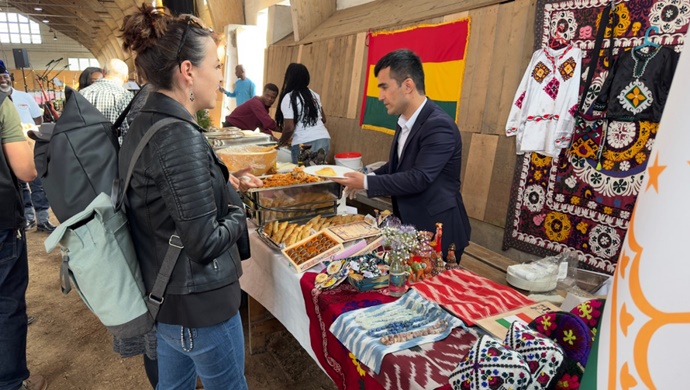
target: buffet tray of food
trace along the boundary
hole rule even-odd
[[[346,215],[320,215],[310,218],[302,218],[291,220],[276,220],[258,227],[256,231],[260,239],[270,247],[279,251],[324,229],[349,225],[364,222],[366,216],[355,214],[348,214]],[[340,241],[344,241],[336,234],[329,232],[334,236],[338,237]]]
[[[243,201],[247,207],[248,215],[251,221],[257,226],[263,226],[269,222],[277,220],[283,221],[309,218],[319,215],[332,215],[337,213],[337,202],[343,192],[340,184],[304,173],[299,167],[291,172],[260,177],[264,183],[264,187],[252,189],[242,194]]]

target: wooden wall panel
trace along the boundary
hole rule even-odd
[[[498,105],[493,111],[493,116],[485,114],[485,120],[482,132],[504,135],[505,126],[515,93],[532,53],[532,44],[534,32],[533,24],[536,5],[536,0],[518,0],[513,3],[512,12],[507,16],[512,24],[506,35],[500,38],[508,43],[504,54],[500,56],[501,52],[495,52],[495,57],[503,57],[505,62],[502,68],[495,69],[492,74],[501,82],[493,86],[495,91],[500,91],[500,97],[497,101]],[[492,122],[490,118],[495,118],[496,122]]]
[[[463,82],[458,119],[459,126],[462,131],[480,132],[487,92],[487,87],[489,79],[489,72],[493,58],[493,52],[490,48],[494,45],[499,4],[470,12],[471,25],[466,66]]]
[[[471,145],[472,139],[472,133],[463,131],[460,128],[460,132],[462,141],[462,152],[461,175],[461,190],[464,195],[465,187],[465,180],[467,168],[467,163]]]
[[[519,7],[515,2],[501,4],[498,10],[496,32],[492,49],[491,60],[487,67],[491,76],[485,87],[486,93],[486,98],[484,102],[484,110],[481,118],[480,131],[484,133],[490,133],[497,134],[496,130],[502,127],[506,123],[499,124],[502,120],[497,114],[500,104],[502,89],[504,71],[509,60],[513,60],[509,39],[513,20],[511,20],[514,13],[514,9]]]
[[[407,24],[425,22],[463,11],[478,9],[500,3],[502,0],[428,0],[424,1],[400,0],[379,0],[362,5],[338,11],[310,34],[297,40],[305,43],[367,31],[371,29],[386,29],[399,28]],[[310,3],[316,3],[328,0],[311,0]],[[291,0],[294,7],[295,0]]]
[[[354,151],[362,153],[362,159],[364,165],[379,161],[387,161],[393,136],[379,132],[366,130],[362,130],[357,119],[350,119],[332,116],[328,118],[327,127],[331,136],[331,147],[333,154],[343,152]]]
[[[493,225],[501,227],[505,226],[510,195],[516,160],[516,149],[514,136],[509,138],[502,135],[498,137],[498,144],[496,149],[495,158],[491,175],[491,181],[486,206],[486,210],[483,221]]]
[[[346,117],[350,119],[358,118],[361,107],[361,101],[363,94],[363,85],[365,79],[366,65],[367,57],[366,59],[365,47],[366,33],[358,33],[356,36],[356,41],[353,55],[351,85],[350,94],[348,100]]]
[[[464,202],[468,215],[472,218],[483,221],[486,209],[495,157],[499,136],[473,133],[464,177],[464,184],[462,193]]]

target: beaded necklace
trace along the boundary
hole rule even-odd
[[[408,320],[391,322],[379,327],[367,330],[367,335],[374,337],[380,337],[389,334],[393,335],[408,332],[414,329],[423,327],[430,323],[435,322],[441,315],[440,310],[434,308],[427,313],[423,313],[419,316]]]
[[[660,50],[660,47],[650,54],[646,54],[639,52],[634,49],[632,50],[631,55],[634,61],[633,76],[635,79],[639,79],[645,72],[648,64],[657,54]],[[643,61],[641,72],[638,72],[638,65],[639,61]],[[642,57],[641,59],[637,59],[636,53]]]
[[[380,305],[383,307],[372,311],[359,314],[355,317],[355,321],[363,327],[366,330],[377,328],[392,322],[401,321],[408,321],[418,316],[423,311],[421,306],[419,303],[415,302],[410,309],[399,305]]]
[[[398,334],[392,334],[381,337],[379,340],[382,344],[387,345],[391,345],[396,343],[405,342],[411,340],[415,338],[429,335],[438,334],[442,333],[448,329],[449,323],[445,320],[440,320],[435,324],[426,328],[404,333]]]

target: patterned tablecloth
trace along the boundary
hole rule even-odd
[[[376,375],[366,366],[357,361],[350,353],[328,330],[333,321],[343,312],[396,300],[386,294],[387,291],[360,293],[346,283],[332,290],[322,291],[313,289],[316,274],[312,272],[298,274],[288,267],[287,260],[278,252],[267,247],[255,233],[250,233],[250,240],[253,258],[243,262],[243,275],[240,280],[242,288],[275,316],[297,340],[300,344],[341,389],[427,389],[446,388],[449,374],[454,369],[476,339],[476,334],[457,328],[444,340],[387,355],[382,361],[380,373]]]

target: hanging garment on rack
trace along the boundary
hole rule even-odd
[[[561,149],[567,147],[570,143],[575,121],[574,114],[577,109],[581,70],[582,50],[569,45],[557,50],[546,47],[535,52],[517,90],[506,126],[506,136],[516,136],[517,153],[536,152],[557,158]]]
[[[600,94],[596,99],[593,106],[596,111],[606,111],[605,118],[621,121],[629,121],[646,120],[659,123],[674,75],[679,56],[673,49],[662,46],[656,49],[652,48],[646,53],[640,50],[632,49],[621,54],[614,64],[612,71],[608,76],[603,85]]]

